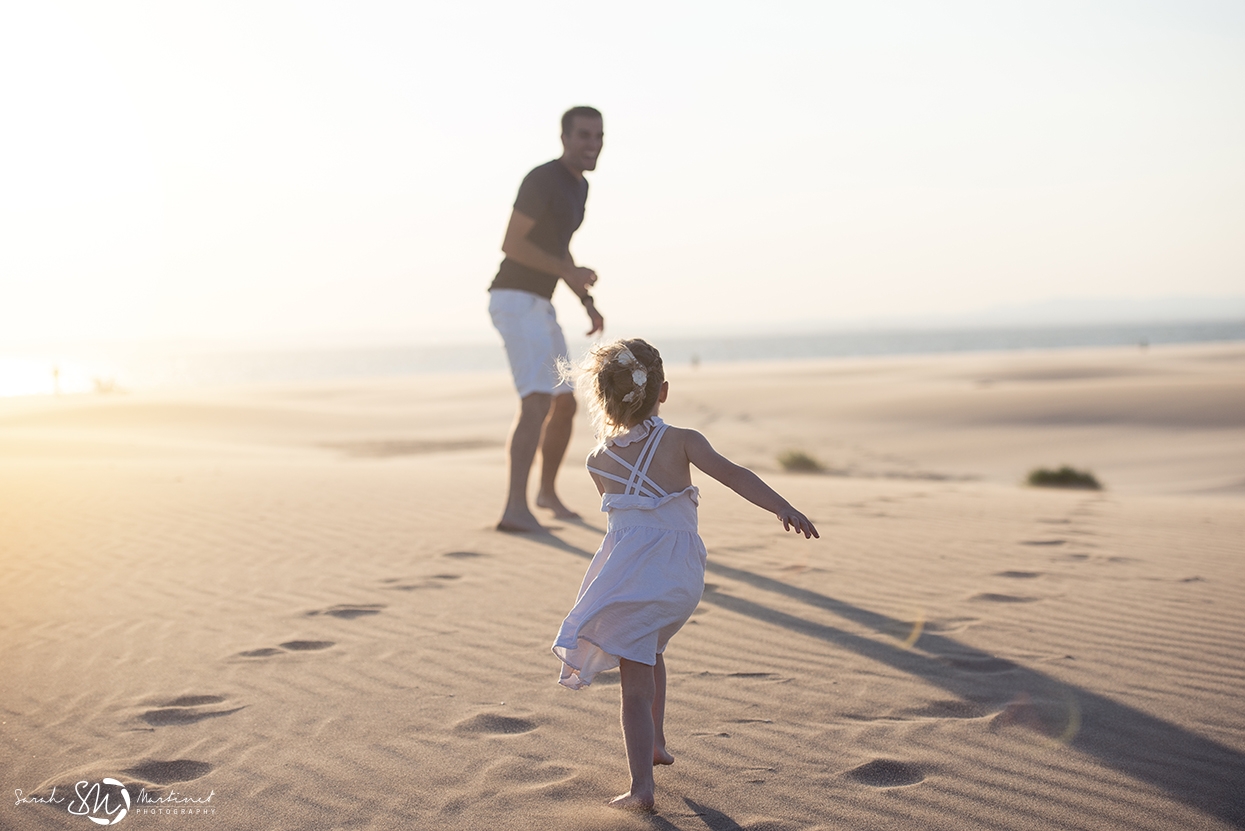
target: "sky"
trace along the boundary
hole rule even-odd
[[[66,340],[198,340],[225,343],[390,343],[489,339],[486,293],[517,186],[527,170],[560,154],[558,116],[571,105],[590,104],[605,112],[605,144],[572,253],[601,276],[595,292],[610,334],[748,329],[961,315],[985,309],[1103,298],[1242,297],[1245,281],[1245,4],[1202,0],[1099,2],[685,2],[612,4],[480,2],[44,2],[0,5],[0,346]],[[587,328],[582,310],[563,286],[554,300],[569,332]]]

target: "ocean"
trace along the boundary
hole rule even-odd
[[[183,351],[116,349],[47,354],[0,355],[0,396],[202,387],[400,377],[444,373],[502,371],[507,365],[499,342],[470,344],[233,351]],[[1143,347],[1166,344],[1245,341],[1245,320],[1223,321],[932,329],[850,330],[768,335],[717,335],[653,338],[667,366],[736,362],[1121,346]],[[572,354],[584,351],[588,341],[572,342]]]

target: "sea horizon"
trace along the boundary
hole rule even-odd
[[[384,345],[278,346],[185,345],[179,349],[163,345],[119,344],[8,354],[0,349],[0,397],[291,383],[389,378],[448,373],[496,372],[507,369],[501,341],[472,340],[459,343],[415,343]],[[726,333],[652,337],[667,366],[985,352],[1004,352],[1128,346],[1143,348],[1157,345],[1245,341],[1245,319],[1235,320],[1173,321],[981,326],[977,325],[871,328],[833,328],[784,334]],[[593,341],[573,337],[568,344],[572,356],[583,353]]]

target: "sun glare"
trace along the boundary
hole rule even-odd
[[[41,359],[21,357],[0,357],[0,397],[39,395],[51,395],[61,393],[76,393],[90,391],[94,385],[88,374],[75,364]]]

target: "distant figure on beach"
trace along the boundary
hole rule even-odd
[[[586,400],[601,444],[588,456],[588,468],[608,516],[606,536],[587,569],[576,603],[562,625],[552,650],[563,662],[560,683],[576,691],[590,684],[597,673],[620,666],[622,693],[622,726],[631,779],[630,790],[610,801],[611,806],[646,811],[654,806],[654,766],[673,764],[663,732],[667,672],[663,656],[668,641],[688,620],[703,595],[706,552],[697,526],[698,489],[692,485],[690,469],[693,465],[767,511],[774,513],[786,528],[810,538],[819,536],[814,524],[751,471],[726,459],[697,431],[669,426],[657,415],[660,404],[666,402],[669,388],[658,351],[645,341],[633,338],[594,348],[579,369],[577,384]]]
[[[490,315],[503,340],[521,404],[508,441],[509,479],[507,502],[497,530],[522,533],[543,530],[527,503],[528,478],[538,447],[543,461],[536,505],[551,510],[558,519],[574,519],[579,517],[562,503],[555,490],[556,476],[570,439],[576,405],[571,386],[560,378],[558,364],[570,356],[550,298],[561,279],[582,301],[592,324],[588,336],[603,331],[604,321],[587,289],[598,280],[594,270],[575,264],[568,247],[572,236],[583,221],[588,188],[583,172],[594,170],[604,141],[602,113],[591,107],[576,106],[562,115],[562,156],[530,171],[520,186],[501,248],[505,257],[490,288]]]

